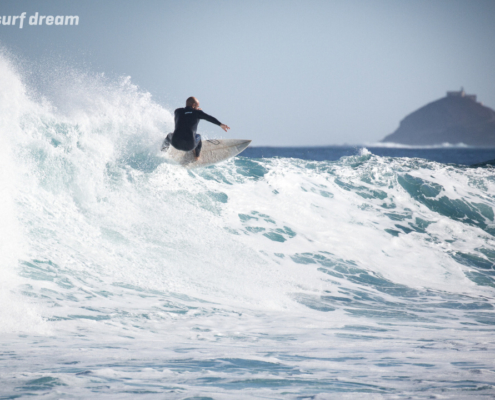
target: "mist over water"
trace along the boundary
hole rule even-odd
[[[43,92],[34,90],[6,54],[0,55],[0,272],[0,332],[0,394],[5,398],[36,396],[43,398],[174,398],[332,398],[427,398],[431,396],[483,398],[494,396],[494,352],[495,180],[493,168],[473,168],[430,162],[422,159],[380,157],[365,149],[336,161],[312,161],[288,158],[256,159],[240,157],[212,167],[191,171],[169,164],[159,151],[160,142],[173,125],[172,115],[126,78],[110,79],[65,68],[59,75],[47,70],[54,84]]]

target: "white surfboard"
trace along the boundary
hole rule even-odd
[[[199,159],[196,160],[193,151],[184,151],[178,150],[170,146],[166,149],[162,149],[170,160],[186,168],[190,169],[212,165],[228,159],[242,152],[251,142],[251,140],[229,139],[212,139],[202,141],[202,147]]]

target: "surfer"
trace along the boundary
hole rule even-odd
[[[163,143],[161,150],[164,151],[171,145],[178,150],[187,151],[194,150],[194,154],[197,160],[200,155],[202,144],[200,135],[196,133],[199,121],[199,120],[203,119],[219,126],[226,132],[231,128],[224,124],[223,124],[215,118],[207,114],[201,110],[198,100],[194,97],[189,97],[186,101],[186,108],[179,108],[175,110],[175,128],[174,132],[168,134]]]

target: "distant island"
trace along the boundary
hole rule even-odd
[[[495,111],[476,101],[476,95],[467,95],[462,87],[460,91],[447,92],[445,97],[426,105],[405,117],[396,131],[384,138],[381,142],[390,142],[411,145],[440,145],[445,143],[454,144],[462,143],[470,146],[495,147]]]

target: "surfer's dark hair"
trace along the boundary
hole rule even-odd
[[[199,103],[197,99],[195,97],[191,96],[186,101],[186,107],[192,107],[197,104]]]

